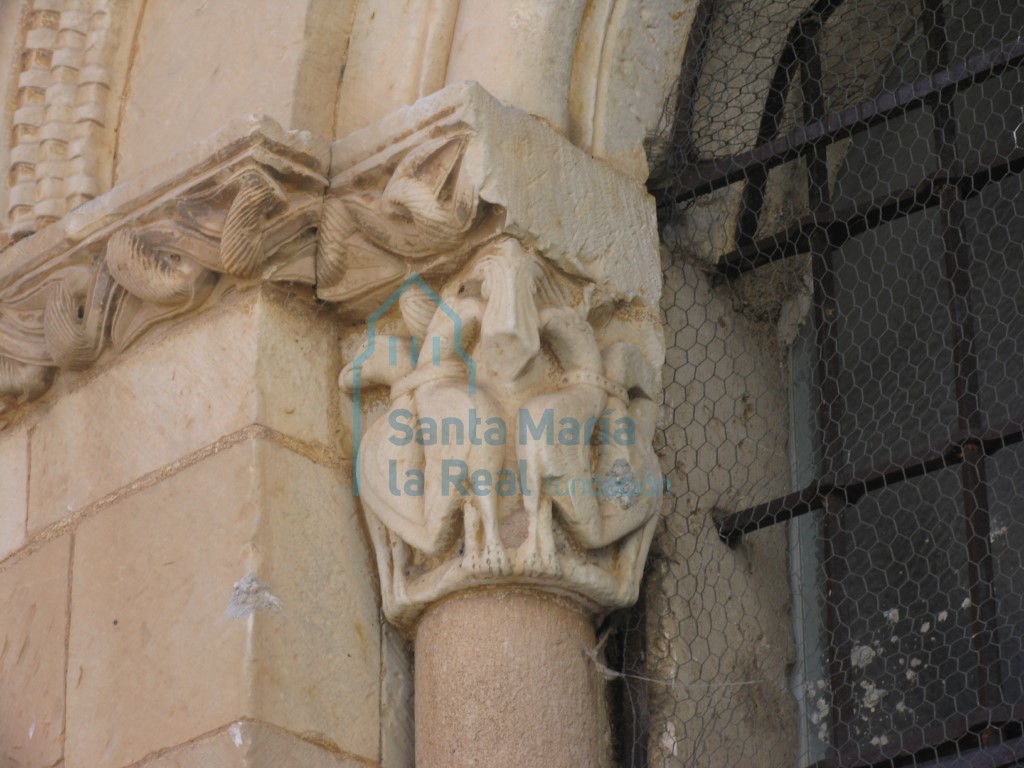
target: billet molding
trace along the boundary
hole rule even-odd
[[[570,597],[597,614],[634,603],[661,504],[664,483],[653,447],[664,348],[657,303],[660,292],[657,234],[651,200],[636,181],[585,155],[545,122],[500,104],[476,83],[464,83],[448,88],[332,145],[334,175],[324,203],[316,293],[353,318],[370,319],[366,342],[339,377],[344,409],[352,412],[356,483],[377,556],[385,614],[393,624],[408,631],[429,605],[463,590],[484,587],[526,587]]]
[[[243,282],[275,281],[314,284],[316,239],[328,163],[328,147],[303,132],[286,132],[270,120],[254,117],[235,122],[187,154],[154,169],[81,206],[54,223],[4,250],[0,257],[0,418],[45,393],[57,370],[82,370],[93,364],[105,349],[124,350],[153,325],[199,308],[225,275]]]
[[[20,68],[16,75],[14,106],[10,135],[10,153],[7,174],[11,186],[6,215],[7,235],[17,240],[53,222],[82,203],[103,193],[109,188],[109,153],[104,145],[112,139],[116,95],[112,93],[123,77],[121,55],[123,25],[136,13],[125,0],[29,0],[21,45]]]

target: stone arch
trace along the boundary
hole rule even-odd
[[[127,0],[23,0],[4,4],[4,36],[0,54],[18,59],[6,88],[9,105],[0,157],[9,180],[2,193],[5,239],[20,239],[159,160],[187,150],[231,120],[250,112],[263,112],[289,128],[307,129],[324,137],[342,136],[453,82],[475,79],[502,100],[547,120],[582,148],[640,179],[647,178],[645,140],[656,126],[673,84],[695,4],[660,0],[533,0],[496,4],[479,0],[422,0],[413,4],[381,0],[288,0],[262,9],[194,0],[138,3]]]
[[[336,136],[343,136],[450,83],[475,79],[500,100],[543,118],[584,149],[641,179],[647,177],[644,140],[655,129],[678,72],[678,64],[696,5],[658,0],[533,0],[497,4],[480,0],[431,0],[410,5],[381,0],[362,0],[356,11],[352,46],[338,101]]]
[[[137,51],[127,88],[116,158],[117,179],[128,178],[156,162],[191,149],[230,122],[253,112],[268,116],[286,128],[306,130],[320,137],[331,136],[334,119],[334,102],[348,46],[354,2],[350,0],[250,0],[212,3],[205,0],[148,0],[135,42]],[[160,157],[153,158],[153,147],[160,148]]]
[[[587,7],[576,47],[569,101],[569,137],[574,143],[626,172],[643,179],[648,175],[646,142],[657,128],[675,86],[689,31],[697,15],[698,3],[665,2],[657,0],[591,0]]]

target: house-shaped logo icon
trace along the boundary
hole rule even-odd
[[[360,450],[359,445],[362,425],[361,396],[363,367],[372,356],[382,354],[377,345],[382,343],[387,345],[387,364],[395,368],[410,366],[418,371],[431,366],[441,367],[442,363],[442,350],[440,337],[436,335],[422,339],[412,335],[407,349],[400,349],[398,337],[388,334],[378,334],[378,325],[382,319],[403,296],[412,291],[420,291],[436,308],[435,312],[442,312],[452,323],[453,353],[465,364],[468,395],[476,395],[477,381],[475,360],[464,350],[462,320],[458,315],[422,278],[418,273],[412,273],[368,318],[366,347],[351,365],[352,373],[352,420],[355,449],[354,494],[359,495]],[[401,359],[400,355],[407,355],[411,358],[407,361]]]

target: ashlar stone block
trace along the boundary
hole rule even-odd
[[[27,504],[28,466],[28,432],[22,428],[0,437],[0,561],[23,545],[25,539]]]
[[[369,558],[345,475],[269,442],[248,440],[208,458],[153,487],[129,497],[83,522],[76,535],[68,684],[67,768],[128,765],[244,719],[261,720],[342,754],[375,761],[379,753],[379,612]]]
[[[138,54],[130,75],[131,98],[127,101],[120,133],[118,176],[125,179],[152,164],[154,146],[164,158],[181,152],[240,114],[257,113],[270,115],[285,125],[294,125],[326,136],[330,130],[352,12],[349,0],[223,0],[213,3],[202,0],[155,0],[148,2],[137,40]]]
[[[219,768],[368,768],[374,764],[349,756],[300,738],[264,723],[248,721],[239,721],[216,733],[162,754],[142,764],[138,768],[194,768],[198,766],[215,766]]]
[[[65,536],[45,545],[37,551],[0,571],[0,718],[0,764],[6,768],[33,768],[53,765],[62,756],[65,700],[64,690],[65,641],[67,634],[66,620],[70,539]]]
[[[151,343],[117,359],[113,366],[79,389],[62,397],[36,428],[31,449],[35,468],[30,485],[28,528],[32,533],[132,482],[249,425],[259,424],[308,443],[327,444],[331,438],[327,417],[333,384],[331,324],[293,307],[285,307],[266,293],[256,290],[231,304],[196,318]]]

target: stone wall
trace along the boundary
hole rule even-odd
[[[65,766],[195,764],[198,755],[242,755],[264,741],[309,766],[378,764],[379,758],[381,631],[372,563],[350,490],[350,468],[336,450],[332,383],[337,367],[334,326],[317,313],[309,298],[258,289],[235,292],[209,311],[152,337],[109,364],[61,381],[53,399],[28,410],[0,438],[3,467],[3,590],[3,647],[0,674],[5,690],[19,693],[3,697],[0,740],[9,765],[46,766],[63,758]]]
[[[793,766],[797,760],[796,707],[789,691],[789,667],[794,662],[785,527],[779,526],[747,537],[733,549],[720,540],[711,517],[715,510],[738,510],[790,491],[786,386],[779,341],[773,324],[752,319],[737,310],[732,289],[712,286],[706,276],[690,265],[677,263],[663,250],[665,290],[662,302],[668,325],[661,456],[674,490],[655,541],[646,587],[648,653],[646,673],[651,679],[650,766],[660,768],[680,766]]]
[[[330,292],[319,243],[322,203],[377,193],[434,119],[484,135],[465,163],[497,227],[571,271],[618,285],[621,273],[637,284],[635,316],[658,282],[650,199],[644,195],[648,142],[670,97],[697,4],[649,0],[533,0],[513,4],[448,0],[259,0],[0,0],[0,101],[3,117],[0,252],[0,595],[12,595],[0,604],[0,760],[13,766],[372,765],[393,768],[412,765],[410,648],[381,615],[379,576],[364,515],[352,493],[351,426],[339,401],[338,372],[353,359],[366,320],[325,303],[359,298],[351,280]],[[782,765],[791,758],[792,707],[783,686],[791,649],[783,537],[765,533],[734,552],[716,540],[708,516],[714,506],[741,505],[788,488],[784,394],[773,330],[747,320],[694,267],[666,263],[667,348],[664,467],[679,495],[666,508],[648,586],[650,669],[665,685],[652,698],[652,765],[676,765],[713,745],[719,764],[735,764],[762,740]],[[642,273],[632,274],[621,222],[628,223]],[[692,257],[703,256],[712,235],[694,229]],[[598,188],[604,193],[570,211],[562,203]],[[381,220],[398,227],[402,217],[380,204]],[[257,118],[236,122],[251,112],[271,116],[285,131]],[[235,245],[259,263],[237,263]],[[630,335],[609,319],[610,337]],[[642,340],[654,359],[661,345]]]
[[[154,163],[154,146],[163,157],[173,156],[211,134],[229,120],[250,113],[264,114],[287,128],[299,128],[327,138],[332,136],[335,98],[345,62],[352,12],[351,3],[332,0],[260,0],[246,3],[167,0],[148,0],[134,43],[137,50],[128,80],[116,157],[118,178],[128,178]]]

